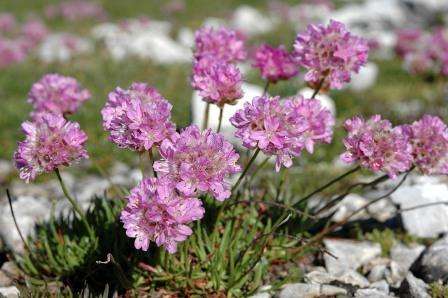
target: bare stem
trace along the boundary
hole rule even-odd
[[[322,87],[326,78],[326,77],[327,76],[323,77],[320,81],[318,85],[314,91],[312,95],[311,99],[314,99],[317,94],[318,94]]]
[[[206,106],[204,112],[203,121],[202,130],[204,130],[208,128],[208,124],[210,108],[210,103],[208,102],[207,101]]]
[[[57,177],[60,184],[62,190],[65,196],[68,200],[72,206],[74,210],[78,215],[88,231],[91,236],[95,235],[92,229],[88,223],[86,217],[84,213],[76,201],[69,193],[63,181],[58,168],[56,168],[55,171]]]
[[[13,208],[12,203],[12,198],[10,194],[9,189],[6,189],[6,192],[9,204],[11,214],[17,231],[23,243],[25,248],[30,252],[29,246],[28,246],[22,233],[17,222]]]
[[[267,93],[270,85],[270,81],[268,80],[267,80],[265,85],[264,88],[262,96],[265,96]]]
[[[293,205],[293,207],[296,207],[302,203],[306,201],[315,195],[321,192],[329,187],[361,169],[358,165],[357,167],[353,168],[339,176],[335,178],[318,188],[299,200],[298,202]]]
[[[220,106],[219,119],[217,130],[218,134],[219,133],[221,129],[222,120],[223,116],[223,112],[224,106],[222,106],[221,108]]]
[[[156,177],[157,179],[157,173],[154,168],[154,160],[155,162],[153,151],[153,147],[151,147],[151,148],[148,152],[149,159],[151,166],[152,171],[155,178]]]
[[[253,155],[247,164],[245,168],[235,184],[232,188],[232,192],[238,189],[239,186],[241,182],[247,173],[249,169],[255,160],[261,149],[257,148]]]

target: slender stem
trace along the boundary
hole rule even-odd
[[[448,201],[438,201],[440,202],[435,202],[423,204],[407,208],[401,209],[396,212],[397,214],[414,210],[429,207],[439,205],[448,205]]]
[[[210,103],[208,102],[207,101],[206,106],[204,112],[203,121],[202,130],[204,130],[208,128],[208,124],[210,108]]]
[[[270,85],[270,81],[269,80],[265,82],[267,83],[265,84],[262,96],[265,96],[267,93]]]
[[[311,99],[314,99],[317,94],[318,94],[322,87],[326,78],[326,76],[324,76],[320,81],[318,85],[314,91],[312,95]]]
[[[295,207],[306,201],[318,193],[322,192],[322,191],[352,174],[361,169],[358,165],[357,167],[353,168],[339,176],[333,179],[327,183],[318,188],[299,200],[298,202],[293,205],[293,207]]]
[[[371,201],[367,204],[359,208],[347,216],[342,220],[327,227],[313,237],[304,245],[298,248],[298,252],[302,252],[305,248],[319,241],[328,234],[332,232],[336,229],[346,224],[352,217],[356,215],[363,210],[383,199],[388,197],[398,189],[405,181],[414,168],[411,168],[403,177],[400,182],[387,193]]]
[[[343,199],[355,189],[355,188],[360,187],[363,189],[369,187],[373,187],[382,182],[387,180],[389,177],[388,175],[384,175],[370,182],[362,182],[356,183],[348,187],[346,191],[335,198],[331,200],[325,205],[315,212],[314,215],[316,216],[323,212],[323,211],[327,210]]]
[[[151,166],[152,171],[155,178],[156,177],[157,179],[157,173],[154,168],[154,160],[155,162],[153,151],[153,147],[151,147],[151,148],[148,152],[149,159]]]
[[[72,206],[75,211],[78,215],[88,231],[91,235],[94,235],[92,228],[90,226],[87,221],[86,217],[84,213],[76,201],[69,193],[63,181],[58,168],[56,168],[55,171],[57,177],[60,184],[62,190],[65,196],[68,200]]]
[[[238,187],[243,179],[247,173],[249,169],[255,160],[261,149],[257,148],[253,155],[247,164],[245,168],[235,184],[232,188],[232,192],[233,192],[238,189]]]
[[[10,210],[13,220],[14,224],[19,235],[23,243],[26,250],[30,251],[29,247],[20,229],[16,219],[12,204],[12,199],[10,194],[9,189],[6,189],[6,192],[9,204]]]
[[[221,129],[222,120],[223,116],[223,112],[224,106],[222,106],[221,108],[220,106],[219,119],[217,130],[218,134],[219,133]]]

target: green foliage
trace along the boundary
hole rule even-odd
[[[170,254],[154,246],[147,252],[137,251],[133,245],[133,239],[126,237],[118,216],[123,206],[122,200],[110,200],[106,198],[96,198],[87,215],[88,223],[95,228],[96,237],[92,239],[80,220],[71,215],[51,220],[36,227],[36,235],[28,239],[29,252],[16,258],[18,265],[25,274],[24,284],[29,295],[45,297],[49,293],[66,296],[76,296],[87,291],[91,295],[96,296],[108,291],[135,295],[160,292],[176,294],[208,296],[214,294],[223,294],[239,297],[253,293],[262,285],[268,283],[275,289],[284,283],[300,279],[301,275],[296,264],[291,264],[292,257],[287,250],[300,244],[300,239],[286,235],[286,223],[292,218],[286,211],[272,217],[272,210],[261,210],[255,205],[228,204],[218,203],[209,198],[205,198],[207,212],[205,218],[193,226],[193,235],[178,247],[178,253]],[[280,268],[288,273],[280,277],[272,272]]]
[[[376,229],[369,233],[365,234],[366,239],[370,240],[370,241],[379,243],[381,247],[382,251],[382,256],[386,257],[389,256],[392,247],[396,241],[396,237],[394,232],[393,231],[389,229],[381,230]]]
[[[102,293],[106,284],[111,284],[111,291],[120,291],[138,284],[144,275],[144,271],[137,269],[138,262],[148,260],[149,256],[134,250],[131,239],[125,236],[123,228],[118,219],[118,215],[123,205],[121,201],[102,198],[96,198],[90,210],[87,214],[88,223],[95,228],[96,238],[92,239],[81,221],[72,214],[58,218],[53,218],[49,221],[36,227],[36,236],[28,239],[29,252],[22,256],[17,256],[17,262],[19,266],[27,276],[26,281],[29,285],[40,286],[48,290],[48,285],[55,282],[61,285],[69,285],[74,292],[78,292],[88,286],[92,293]],[[109,253],[113,256],[115,260],[106,264],[98,264],[97,261],[104,261]]]
[[[443,285],[442,283],[438,282],[434,282],[430,284],[429,283],[430,293],[432,298],[444,298],[448,297],[448,285]]]

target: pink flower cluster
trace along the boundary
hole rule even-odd
[[[165,139],[175,133],[175,125],[170,121],[172,105],[166,99],[161,96],[157,90],[143,83],[133,83],[128,90],[117,88],[109,94],[108,100],[101,112],[103,117],[103,125],[104,129],[110,132],[109,140],[123,148],[127,148],[138,151],[150,150],[153,146],[157,146]]]
[[[412,155],[415,166],[419,168],[422,173],[427,174],[448,174],[448,129],[445,123],[438,117],[429,115],[424,115],[421,120],[415,122],[411,125],[405,125],[404,129],[409,139],[409,141],[412,147]]]
[[[368,168],[375,172],[381,171],[387,173],[391,178],[395,178],[398,174],[407,170],[412,166],[412,149],[401,127],[393,127],[390,121],[382,119],[380,115],[374,115],[367,121],[359,117],[355,117],[345,121],[344,126],[348,133],[348,135],[343,142],[346,148],[346,152],[341,157],[344,162],[348,163],[359,162],[361,166]]]
[[[297,61],[300,65],[308,70],[305,76],[305,80],[314,88],[322,84],[326,88],[333,88],[338,89],[342,88],[344,84],[350,81],[352,72],[358,72],[360,68],[367,62],[369,48],[367,41],[348,32],[344,24],[331,20],[329,26],[317,25],[309,25],[306,32],[298,35],[294,44],[295,54]]]
[[[404,172],[410,169],[412,165],[418,168],[423,174],[448,174],[448,128],[439,117],[428,115],[423,116],[421,120],[417,121],[410,125],[404,125],[395,127],[387,120],[382,120],[380,115],[375,115],[367,121],[357,117],[345,121],[345,128],[348,132],[348,136],[344,140],[344,144],[346,148],[346,152],[341,156],[342,160],[348,163],[359,162],[361,166],[368,168],[375,172],[384,171],[392,178],[396,177],[399,173]]]
[[[19,24],[13,15],[8,13],[2,13],[0,16],[0,69],[7,67],[13,64],[19,63],[26,59],[29,54],[47,35],[48,31],[45,25],[37,18],[30,18],[23,24]]]
[[[45,9],[45,13],[48,18],[53,18],[60,17],[67,20],[72,21],[76,21],[88,19],[102,20],[106,19],[107,14],[102,6],[98,4],[91,1],[81,0],[70,0],[54,5],[48,5]]]
[[[280,80],[287,80],[297,75],[298,73],[298,65],[291,54],[286,50],[284,46],[280,46],[276,48],[266,44],[262,44],[256,51],[254,55],[254,61],[253,66],[259,69],[261,73],[262,78],[270,82],[275,83]]]
[[[212,63],[207,63],[207,67],[202,67],[201,62],[198,62],[194,67],[191,84],[193,88],[199,91],[199,95],[206,101],[222,107],[226,104],[231,104],[243,96],[243,92],[241,88],[242,80],[242,76],[238,68],[234,64],[226,62],[219,61]]]
[[[313,153],[315,143],[329,143],[332,138],[332,129],[334,125],[334,118],[329,110],[321,106],[319,101],[314,99],[306,99],[302,97],[291,98],[281,101],[279,97],[271,97],[255,97],[251,103],[245,103],[244,108],[236,112],[234,116],[230,119],[231,123],[237,128],[235,135],[242,140],[243,144],[246,148],[253,149],[257,148],[267,155],[276,155],[276,170],[279,171],[281,166],[290,167],[292,164],[292,156],[299,156],[304,148],[309,152]]]
[[[89,99],[91,96],[90,92],[86,89],[82,88],[75,78],[55,74],[45,74],[38,82],[34,83],[28,95],[28,102],[32,104],[35,112],[39,113],[42,112],[47,112],[63,114],[71,114],[75,113],[82,103]]]
[[[183,130],[181,133],[177,133],[162,142],[160,149],[162,160],[154,162],[154,168],[162,177],[166,177],[175,182],[176,189],[187,196],[192,196],[207,192],[213,196],[218,200],[222,201],[230,197],[230,184],[225,180],[242,169],[237,163],[239,156],[235,151],[233,147],[222,135],[213,132],[209,129],[203,132],[200,131],[197,126],[191,125]]]
[[[68,166],[72,163],[88,157],[87,152],[83,146],[87,140],[87,136],[80,128],[78,123],[66,121],[61,114],[42,113],[32,122],[27,121],[22,124],[22,129],[26,137],[24,141],[18,143],[18,147],[14,155],[15,164],[20,174],[20,178],[28,182],[35,179],[38,174],[50,172],[62,166]]]
[[[245,41],[242,35],[232,30],[222,27],[215,29],[208,27],[204,27],[196,31],[195,36],[195,44],[194,57],[196,61],[206,58],[211,58],[211,60],[217,60],[227,62],[234,62],[243,61],[247,56],[245,48]]]
[[[233,63],[244,60],[247,56],[244,45],[244,39],[235,31],[222,27],[218,29],[203,27],[196,32],[195,39],[194,64],[191,84],[194,89],[199,91],[200,96],[206,101],[217,105],[223,107],[226,103],[231,104],[243,96],[243,92],[241,88],[242,80],[242,76],[239,70]]]
[[[139,185],[131,190],[126,207],[122,212],[120,218],[124,225],[127,236],[135,238],[134,244],[136,249],[148,250],[150,241],[155,242],[157,246],[164,246],[166,250],[170,253],[176,252],[178,242],[186,240],[188,236],[192,234],[192,231],[188,224],[203,217],[204,211],[201,201],[196,198],[190,197],[180,197],[177,193],[171,181],[164,179],[149,178],[141,181]]]
[[[440,74],[448,77],[448,30],[441,28],[436,28],[433,32],[427,33],[417,29],[406,29],[398,31],[397,36],[397,43],[395,48],[397,55],[404,59],[404,66],[411,74]]]

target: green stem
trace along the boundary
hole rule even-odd
[[[299,200],[298,202],[293,205],[293,207],[296,207],[302,203],[306,201],[318,193],[319,193],[341,180],[354,173],[361,169],[358,165],[357,167],[353,168],[341,175],[335,178],[330,181],[307,195]]]
[[[270,85],[270,81],[268,80],[265,85],[262,96],[265,96],[267,93]]]
[[[253,155],[247,164],[245,168],[242,173],[238,179],[236,183],[232,188],[232,192],[233,192],[238,189],[239,186],[241,182],[247,173],[249,169],[255,160],[261,149],[257,148]]]
[[[217,131],[219,133],[221,129],[222,120],[223,116],[223,112],[224,106],[222,107],[220,107],[219,118],[218,126]]]
[[[148,151],[149,159],[151,166],[152,171],[155,178],[157,178],[157,173],[154,168],[154,162],[153,147],[150,147],[152,148]]]
[[[319,83],[317,87],[314,91],[312,95],[311,99],[314,99],[315,97],[319,92],[323,85],[326,78],[326,76],[322,78]]]
[[[60,184],[62,190],[65,196],[68,200],[72,206],[74,210],[78,215],[88,231],[93,237],[94,233],[92,229],[88,223],[86,217],[84,213],[76,201],[69,193],[63,181],[58,168],[56,168],[55,171],[57,177]]]
[[[210,103],[208,102],[207,101],[206,106],[204,112],[203,121],[202,130],[204,130],[208,128],[208,124],[210,108]]]

